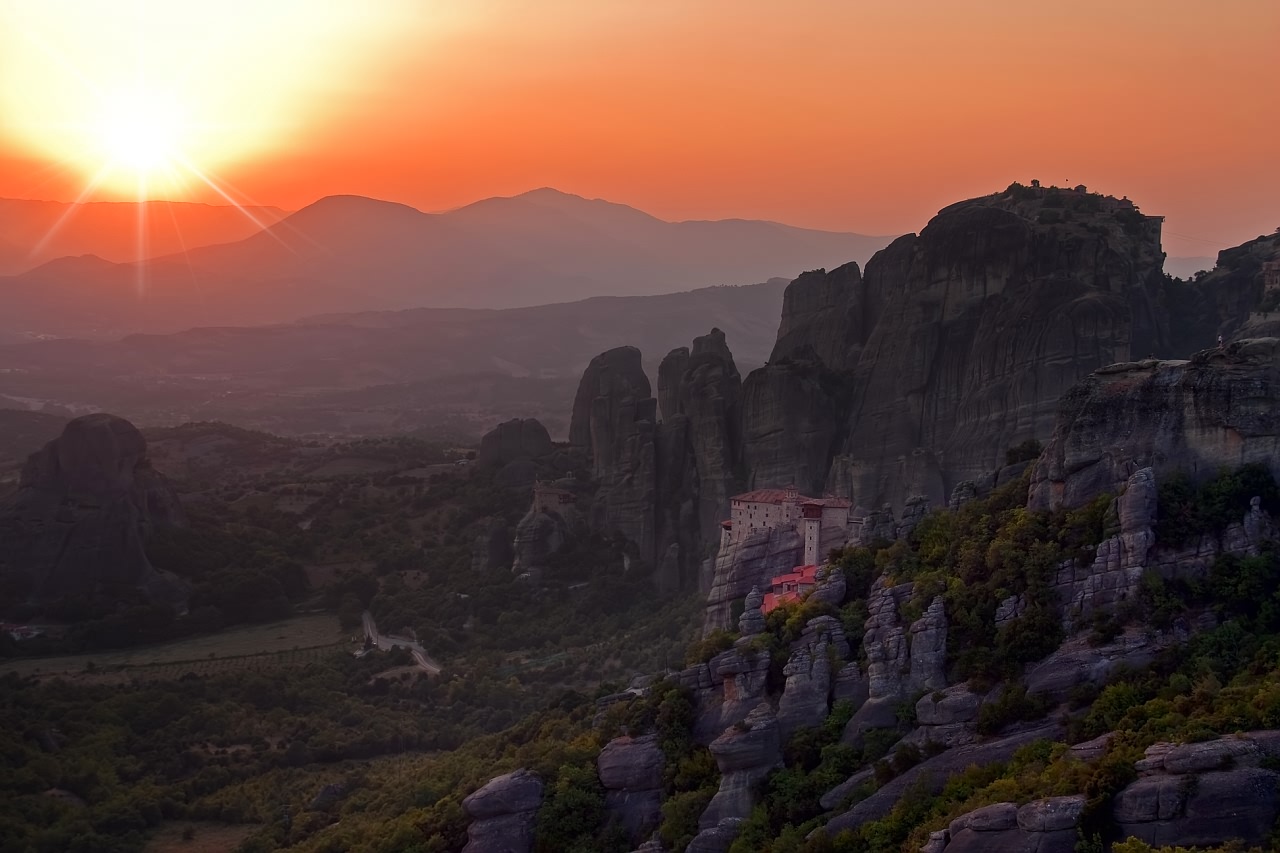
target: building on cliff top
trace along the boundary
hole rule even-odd
[[[532,511],[539,513],[553,513],[560,514],[565,506],[576,504],[576,494],[567,490],[554,487],[540,481],[534,483]]]
[[[818,565],[805,565],[795,567],[791,572],[771,578],[770,591],[764,594],[761,606],[761,613],[765,615],[780,606],[789,602],[798,600],[817,585]]]
[[[817,564],[819,545],[824,531],[839,529],[848,531],[851,521],[851,501],[834,497],[815,498],[801,495],[794,484],[783,488],[761,489],[734,496],[730,499],[731,519],[722,522],[721,548],[737,543],[758,531],[787,527],[799,529],[803,532],[805,547],[804,565]]]

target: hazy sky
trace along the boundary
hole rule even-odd
[[[1166,215],[1166,250],[1175,255],[1207,254],[1280,226],[1280,3],[1275,0],[912,0],[446,0],[219,0],[215,2],[0,0],[0,196],[74,200],[96,176],[92,198],[132,198],[141,170],[153,196],[219,200],[189,169],[197,169],[236,197],[295,209],[329,193],[355,193],[396,200],[430,211],[543,186],[624,202],[668,219],[748,217],[881,234],[917,230],[945,203],[1003,188],[1012,180],[1075,183],[1136,200],[1146,212]]]

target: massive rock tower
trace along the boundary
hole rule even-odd
[[[93,414],[70,421],[61,436],[30,457],[22,472],[19,490],[0,506],[0,580],[3,584],[2,605],[26,604],[41,607],[72,599],[103,609],[124,601],[148,600],[179,604],[185,601],[186,588],[178,579],[154,569],[145,552],[145,538],[154,527],[185,525],[182,509],[168,482],[150,466],[145,438],[130,422],[108,414]]]

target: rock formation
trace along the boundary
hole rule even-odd
[[[1272,768],[1280,745],[1280,732],[1266,731],[1225,737],[1201,743],[1178,744],[1158,743],[1146,749],[1145,757],[1135,765],[1140,777],[1116,795],[1113,805],[1113,817],[1125,837],[1132,836],[1152,844],[1215,845],[1236,837],[1247,844],[1266,844],[1277,816],[1280,775]]]
[[[693,459],[697,474],[698,520],[701,542],[716,542],[721,521],[728,516],[730,496],[742,491],[740,426],[741,422],[741,380],[723,332],[718,328],[694,340],[692,351],[685,355],[683,350],[677,350],[668,356],[659,372],[659,397],[674,404],[674,410],[662,410],[663,422],[682,415],[688,419],[689,456]],[[674,367],[683,363],[686,367],[677,380],[673,375]],[[675,388],[664,387],[663,381],[676,381]]]
[[[749,637],[757,635],[763,632],[765,628],[765,621],[762,611],[763,596],[758,587],[753,587],[744,600],[744,609],[739,619],[739,632],[742,637]]]
[[[60,436],[29,458],[21,473],[18,491],[0,505],[0,571],[7,605],[25,602],[40,606],[66,598],[84,599],[99,607],[113,607],[120,602],[148,600],[182,606],[188,590],[182,581],[153,567],[145,552],[146,539],[154,528],[186,525],[185,518],[176,495],[164,477],[150,466],[145,438],[130,422],[108,414],[93,414],[70,421]]]
[[[732,603],[744,597],[754,587],[767,590],[773,577],[790,571],[804,560],[804,544],[801,536],[794,528],[781,527],[761,529],[718,551],[712,564],[703,631],[729,628]],[[830,550],[844,545],[847,534],[844,529],[829,528],[822,531],[819,554],[827,554]]]
[[[468,826],[468,840],[462,853],[529,853],[533,848],[536,814],[542,802],[544,785],[538,776],[524,769],[520,769],[493,779],[463,800],[463,809],[473,822]]]
[[[478,573],[511,567],[513,558],[512,532],[506,523],[500,518],[491,518],[488,522],[487,529],[474,540],[472,548],[472,571]]]
[[[829,696],[831,688],[831,661],[828,656],[829,644],[825,636],[810,644],[806,644],[793,651],[782,672],[786,680],[784,689],[779,701],[777,714],[781,735],[784,740],[799,729],[820,725],[829,712]]]
[[[1157,479],[1172,471],[1182,471],[1199,480],[1214,475],[1221,469],[1259,461],[1280,475],[1280,409],[1273,404],[1280,394],[1280,338],[1242,339],[1224,348],[1198,352],[1188,361],[1148,361],[1119,363],[1097,371],[1078,384],[1064,397],[1053,433],[1033,471],[1029,505],[1035,510],[1079,506],[1101,492],[1118,492],[1137,468],[1151,467]]]
[[[721,773],[720,787],[699,820],[700,832],[717,831],[726,819],[746,819],[755,804],[755,785],[782,763],[781,742],[777,719],[768,703],[762,702],[741,721],[730,727],[709,746]]]
[[[921,853],[1021,853],[1026,850],[1041,853],[1072,853],[1079,838],[1078,824],[1087,799],[1081,794],[1037,800],[1020,807],[1013,803],[997,803],[977,809],[953,820],[947,829],[933,833]]]
[[[657,827],[661,819],[660,805],[662,796],[664,756],[657,742],[657,736],[651,734],[635,738],[625,737],[615,738],[604,747],[597,759],[598,775],[606,793],[606,810],[617,816],[633,844],[645,838]]]
[[[741,381],[723,331],[714,330],[694,340],[692,350],[680,348],[667,355],[659,369],[658,400],[652,396],[639,351],[628,346],[610,350],[593,360],[584,374],[576,395],[569,440],[589,451],[598,488],[591,525],[605,532],[620,531],[637,545],[642,560],[658,566],[660,587],[692,586],[705,543],[717,543],[721,520],[728,515],[729,496],[741,489]],[[662,423],[658,422],[659,400],[662,408]]]
[[[935,597],[924,615],[909,626],[904,626],[900,613],[901,608],[911,597],[915,585],[909,583],[890,586],[883,577],[873,587],[867,601],[868,610],[863,645],[868,663],[868,699],[855,713],[846,726],[844,740],[851,743],[858,742],[866,730],[892,727],[897,724],[897,706],[919,691],[941,689],[947,687],[945,676],[946,642],[948,626],[941,597]]]
[[[483,436],[476,457],[476,464],[483,467],[498,468],[520,460],[534,460],[550,454],[554,450],[549,434],[543,425],[536,419],[514,419],[500,424]]]
[[[806,494],[823,495],[831,461],[841,441],[844,415],[850,390],[847,379],[834,373],[809,349],[801,349],[752,372],[743,385],[743,453],[747,489],[778,486],[794,483]]]

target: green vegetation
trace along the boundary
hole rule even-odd
[[[296,457],[250,478],[186,483],[214,496],[194,512],[191,529],[157,537],[151,545],[155,563],[186,576],[196,589],[188,617],[140,607],[87,622],[61,642],[66,649],[151,642],[312,608],[333,612],[349,627],[369,608],[387,633],[411,630],[446,670],[438,680],[391,668],[408,660],[404,654],[355,657],[323,648],[272,674],[229,672],[197,666],[148,681],[98,683],[92,678],[0,679],[0,746],[11,772],[0,780],[0,851],[139,850],[160,824],[212,822],[253,828],[242,850],[436,853],[461,848],[467,830],[461,800],[490,777],[523,766],[542,775],[548,788],[535,828],[538,851],[626,851],[630,846],[606,810],[594,763],[602,745],[619,733],[655,732],[665,757],[661,836],[674,852],[686,848],[720,780],[711,752],[693,740],[695,713],[692,694],[672,680],[655,683],[644,697],[602,707],[594,700],[623,691],[634,676],[707,660],[731,647],[737,636],[721,631],[691,643],[700,601],[661,600],[622,540],[584,535],[550,561],[539,584],[516,579],[505,567],[488,568],[477,547],[495,523],[511,529],[527,507],[527,492],[504,488],[483,470],[439,470],[409,477],[404,466],[434,465],[423,446],[391,444],[316,451],[306,465],[385,454],[387,467],[364,473],[302,477]],[[1117,841],[1109,819],[1111,799],[1133,778],[1133,762],[1155,740],[1199,740],[1253,728],[1280,728],[1280,556],[1268,549],[1254,556],[1220,558],[1203,579],[1145,577],[1141,593],[1097,626],[1100,639],[1136,621],[1171,628],[1210,614],[1217,625],[1152,664],[1074,697],[1068,731],[1072,741],[1115,732],[1102,759],[1083,765],[1060,744],[1031,743],[1006,762],[968,769],[936,791],[916,780],[886,816],[836,838],[806,837],[832,815],[819,803],[823,794],[861,770],[865,780],[844,795],[846,808],[931,757],[931,748],[898,743],[913,722],[915,702],[904,702],[896,724],[840,742],[855,708],[842,702],[820,726],[795,733],[784,746],[783,765],[761,782],[757,807],[744,824],[734,853],[883,853],[918,850],[930,832],[980,805],[1080,792],[1088,795],[1085,844]],[[1092,559],[1095,546],[1119,528],[1109,495],[1071,512],[1029,512],[1025,476],[958,510],[931,514],[904,540],[834,553],[848,590],[840,605],[807,600],[776,608],[745,651],[768,657],[768,689],[777,694],[791,646],[814,616],[834,616],[854,640],[861,635],[875,578],[916,584],[900,615],[910,622],[940,596],[949,614],[949,680],[998,691],[979,711],[978,729],[988,735],[1043,716],[1048,709],[1019,682],[1023,668],[1054,650],[1063,637],[1051,586],[1063,561]],[[1224,530],[1259,496],[1268,510],[1280,509],[1280,492],[1264,468],[1247,467],[1198,485],[1173,477],[1161,485],[1158,541],[1171,546]],[[240,499],[301,485],[316,501],[297,513]],[[1010,449],[1010,459],[1034,458],[1030,444]],[[1115,850],[1148,853],[1134,841]]]

